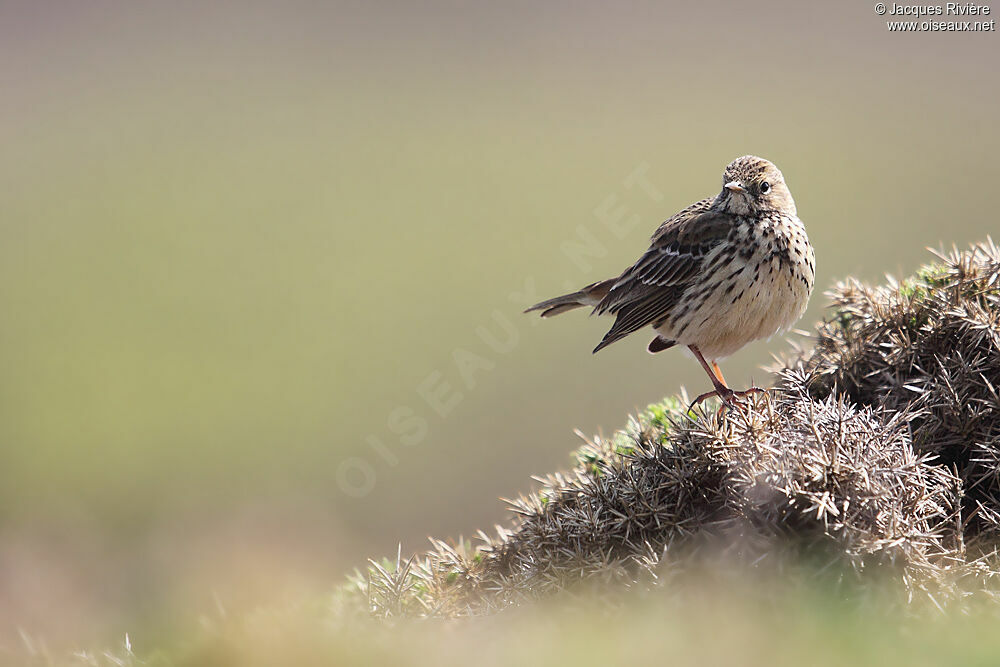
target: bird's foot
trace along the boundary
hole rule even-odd
[[[767,395],[767,390],[759,387],[751,387],[745,390],[739,391],[732,390],[727,387],[718,387],[710,391],[702,394],[695,398],[688,409],[689,413],[696,406],[705,400],[714,396],[720,397],[722,403],[718,412],[719,418],[725,410],[732,407],[743,408],[745,404],[743,400],[756,393]]]
[[[728,390],[728,394],[725,390],[716,389],[705,393],[704,393],[695,398],[688,407],[688,412],[692,411],[699,404],[711,397],[717,396],[722,400],[724,405],[729,403],[732,399],[732,395],[736,393],[731,390]]]
[[[732,393],[735,398],[739,399],[748,397],[754,394],[762,394],[767,395],[767,390],[763,388],[754,386],[742,391],[733,391]]]

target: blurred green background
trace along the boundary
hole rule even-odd
[[[0,310],[0,643],[15,644],[18,627],[56,644],[91,637],[165,633],[216,607],[246,608],[328,589],[368,556],[422,549],[425,536],[456,537],[505,519],[501,497],[529,487],[528,476],[566,466],[574,429],[614,431],[631,411],[685,386],[699,392],[706,382],[697,365],[677,352],[649,357],[644,334],[590,355],[610,322],[574,314],[541,323],[519,313],[527,303],[617,273],[640,253],[658,222],[689,203],[717,192],[725,163],[748,152],[770,158],[783,170],[817,251],[819,285],[802,328],[822,314],[822,289],[850,273],[871,280],[908,273],[928,259],[924,246],[975,241],[996,230],[998,51],[997,33],[890,34],[867,0],[834,7],[770,0],[680,8],[660,3],[148,3],[0,2]],[[748,347],[723,366],[733,385],[766,378],[760,367],[789,346],[776,339]],[[606,211],[620,211],[624,223],[609,227]],[[444,417],[431,403],[449,403]]]

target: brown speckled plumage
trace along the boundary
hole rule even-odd
[[[593,313],[614,315],[616,320],[594,352],[649,325],[658,333],[648,347],[654,353],[679,344],[690,348],[712,379],[714,390],[698,398],[718,395],[727,403],[741,393],[728,389],[716,363],[748,343],[787,330],[803,313],[814,285],[815,255],[781,172],[771,162],[755,156],[743,156],[726,166],[721,194],[693,204],[662,223],[652,237],[649,249],[618,277],[588,285],[581,290],[536,304],[527,311],[542,310],[543,318],[581,306],[593,306]]]

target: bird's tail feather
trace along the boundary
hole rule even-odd
[[[590,284],[578,291],[567,294],[543,301],[532,306],[523,312],[527,313],[542,310],[541,317],[550,317],[580,307],[587,306],[592,307],[597,305],[608,293],[616,279],[611,279]]]

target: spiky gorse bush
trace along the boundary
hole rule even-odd
[[[983,541],[983,548],[991,549],[1000,533],[1000,319],[1000,249],[990,240],[963,252],[937,253],[940,262],[921,269],[913,279],[873,289],[851,279],[836,286],[832,293],[835,316],[819,325],[817,343],[804,361],[805,368],[817,378],[808,385],[814,398],[843,392],[852,402],[905,414],[910,421],[914,449],[934,456],[935,463],[956,469],[964,487],[963,520],[970,523],[965,532],[971,546]]]
[[[587,582],[605,589],[648,588],[691,566],[783,570],[807,563],[818,572],[834,568],[842,578],[866,581],[876,574],[895,581],[906,598],[922,597],[940,604],[960,602],[977,593],[993,595],[996,557],[994,546],[1000,524],[1000,253],[991,241],[964,252],[952,251],[908,281],[871,289],[854,280],[835,286],[831,317],[819,325],[814,347],[778,370],[775,390],[738,411],[686,413],[680,400],[672,399],[651,407],[610,439],[592,438],[576,453],[577,467],[539,479],[541,489],[510,502],[516,518],[472,544],[432,541],[433,549],[420,557],[375,564],[353,580],[344,601],[375,616],[457,616],[488,613]]]

